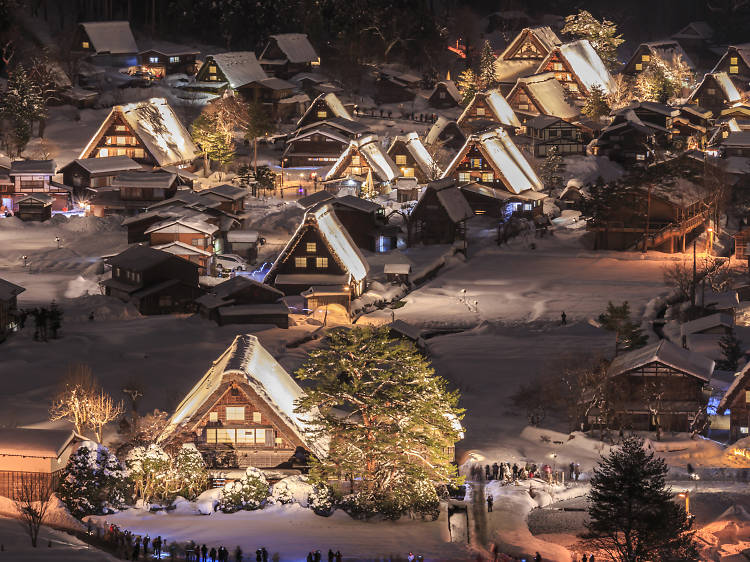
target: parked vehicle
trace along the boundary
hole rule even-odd
[[[221,266],[223,269],[231,271],[239,270],[246,271],[248,264],[242,257],[235,254],[222,254],[215,256],[216,264],[217,267]]]

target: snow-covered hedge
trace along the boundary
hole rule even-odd
[[[308,507],[308,500],[310,496],[314,491],[314,486],[310,484],[307,477],[302,475],[294,475],[282,479],[272,486],[271,498],[274,503],[286,504],[297,503],[303,507]]]
[[[223,490],[219,505],[219,509],[226,513],[232,513],[241,510],[255,510],[260,509],[265,506],[268,500],[270,491],[268,483],[264,474],[256,468],[252,467],[248,467],[244,476],[240,479],[226,484]]]

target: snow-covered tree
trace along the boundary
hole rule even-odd
[[[39,90],[22,65],[18,65],[9,75],[7,90],[0,98],[0,115],[7,123],[10,131],[8,138],[12,143],[15,155],[20,155],[23,151],[31,138],[33,123],[43,117],[46,110]]]
[[[599,322],[604,329],[615,332],[616,336],[616,352],[621,351],[627,351],[643,347],[648,341],[648,336],[643,333],[641,328],[632,321],[629,304],[626,300],[620,305],[616,305],[609,300],[606,312],[599,315]]]
[[[244,475],[238,480],[226,484],[222,491],[221,499],[219,505],[219,509],[226,513],[231,513],[242,510],[255,510],[260,509],[265,506],[270,494],[269,486],[264,474],[256,468],[252,467],[248,467]]]
[[[234,151],[232,139],[220,128],[219,123],[215,114],[204,112],[195,120],[191,126],[191,135],[194,141],[199,147],[203,155],[204,161],[204,171],[207,175],[210,171],[210,161],[213,160],[223,165],[231,161],[234,156]]]
[[[591,486],[584,544],[585,548],[603,552],[614,561],[633,562],[648,560],[663,562],[675,560],[687,561],[698,560],[696,545],[685,510],[674,499],[674,494],[666,482],[668,468],[664,460],[655,456],[653,451],[646,452],[642,439],[638,437],[629,437],[606,457],[602,457],[591,478]]]
[[[311,438],[330,438],[329,455],[315,462],[313,476],[323,482],[329,477],[358,480],[363,497],[371,496],[378,511],[393,503],[402,491],[412,489],[417,481],[437,483],[454,481],[456,473],[447,450],[460,439],[462,410],[457,407],[458,393],[447,389],[446,381],[435,374],[429,363],[412,342],[391,338],[387,328],[362,327],[330,334],[329,346],[311,353],[305,365],[297,371],[297,377],[315,383],[298,403],[297,412],[312,417]]]
[[[316,514],[323,516],[329,516],[333,513],[334,505],[333,491],[328,485],[320,481],[319,483],[315,484],[308,497],[308,507],[313,510]]]
[[[469,104],[474,97],[478,90],[478,78],[475,72],[470,68],[460,73],[457,80],[456,85],[462,97],[461,104],[465,106]]]
[[[578,13],[566,16],[562,33],[581,39],[587,39],[609,70],[614,71],[618,69],[617,48],[625,41],[617,31],[617,25],[612,21],[605,19],[599,21],[589,12],[581,9]]]
[[[190,446],[183,446],[175,455],[172,460],[172,467],[173,483],[168,493],[181,496],[192,501],[200,494],[207,489],[209,477],[207,469],[203,458],[199,451],[194,447]]]
[[[716,362],[716,367],[721,370],[736,371],[740,360],[744,354],[741,346],[741,342],[737,337],[734,328],[731,328],[730,332],[721,337],[719,341],[719,346],[722,352],[723,357]]]
[[[556,146],[551,146],[548,151],[540,167],[540,177],[547,188],[550,192],[554,189],[561,188],[563,179],[562,174],[565,167],[565,163]]]
[[[308,477],[304,475],[294,475],[282,479],[272,486],[271,497],[274,502],[284,504],[298,503],[304,507],[308,506],[309,499],[310,495],[314,493],[315,488],[309,481]]]
[[[71,456],[62,475],[57,492],[58,497],[65,504],[72,515],[80,519],[88,515],[98,515],[106,513],[107,507],[120,508],[126,501],[127,480],[124,469],[116,458],[106,447],[87,442],[79,447]]]
[[[657,54],[654,54],[645,71],[639,73],[635,80],[634,89],[639,99],[664,103],[673,101],[681,96],[682,89],[690,87],[694,81],[694,75],[680,54],[675,55],[669,60],[663,58]]]
[[[168,454],[158,445],[152,444],[146,447],[134,447],[126,457],[126,465],[129,472],[128,477],[132,485],[134,497],[142,500],[147,503],[154,501],[162,501],[167,499],[166,486],[170,478],[171,460]]]
[[[489,41],[485,40],[480,53],[479,70],[478,82],[479,82],[480,89],[484,90],[494,88],[498,83],[495,65],[496,58]]]
[[[609,114],[610,108],[607,102],[607,98],[602,88],[599,84],[595,84],[591,87],[589,95],[586,99],[583,108],[581,109],[581,113],[594,120],[599,121],[603,117]]]

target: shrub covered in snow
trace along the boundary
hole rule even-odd
[[[308,507],[308,499],[314,490],[314,486],[310,484],[307,477],[302,475],[294,475],[282,479],[272,486],[271,498],[275,503],[286,504],[297,503],[304,507]]]
[[[191,446],[185,445],[172,457],[158,446],[153,444],[146,447],[134,447],[127,458],[127,465],[130,471],[129,478],[132,483],[135,497],[148,503],[153,501],[164,502],[171,502],[179,495],[193,501],[208,485],[208,474],[203,459],[198,450]]]
[[[226,484],[223,490],[219,508],[226,513],[232,513],[241,510],[256,510],[265,506],[269,496],[269,486],[264,474],[256,468],[252,467],[248,467],[244,476],[236,481]]]
[[[205,463],[199,451],[193,446],[186,445],[182,447],[178,453],[174,456],[172,464],[174,482],[172,487],[176,493],[191,501],[196,499],[207,487],[209,478]]]
[[[71,514],[79,519],[88,515],[100,515],[106,513],[108,507],[120,508],[125,502],[128,485],[124,469],[116,458],[106,447],[85,441],[70,458],[62,476],[57,493],[62,502],[66,505]]]
[[[308,506],[317,514],[323,516],[329,516],[333,513],[334,505],[334,500],[332,491],[330,487],[323,483],[319,483],[312,487],[308,497]]]
[[[407,514],[434,520],[439,516],[439,500],[436,489],[429,481],[422,479],[409,479],[394,485],[389,490],[375,491],[361,491],[345,496],[341,503],[341,507],[354,517],[367,518],[379,515],[388,519],[396,520]]]

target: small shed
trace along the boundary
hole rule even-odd
[[[230,230],[227,234],[227,242],[229,246],[229,252],[239,255],[247,260],[251,264],[255,264],[257,260],[257,251],[260,239],[258,231],[252,230]]]
[[[387,281],[396,284],[409,283],[409,276],[411,272],[411,264],[407,263],[386,263],[384,267],[384,272]]]
[[[342,285],[323,285],[321,286],[312,286],[301,293],[305,300],[305,308],[312,313],[321,308],[325,308],[327,310],[330,305],[340,305],[348,312],[350,307],[351,293],[349,287]]]
[[[54,200],[52,196],[45,194],[26,194],[15,201],[18,207],[17,215],[22,221],[45,221],[51,218],[52,207]]]

